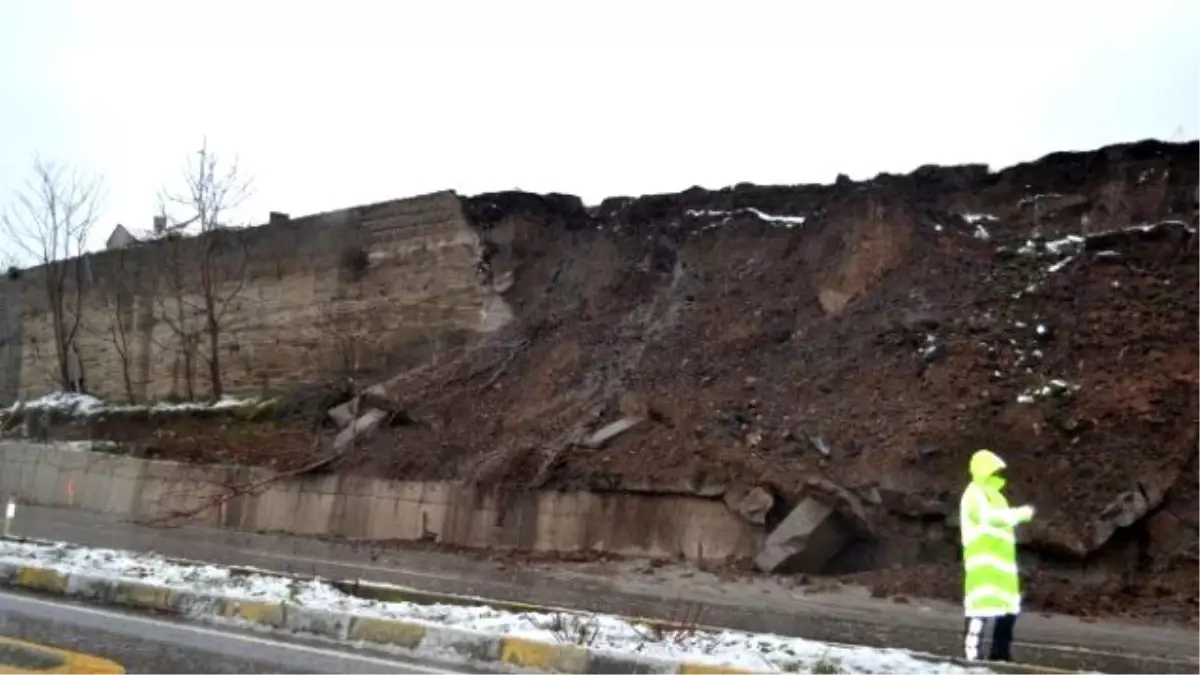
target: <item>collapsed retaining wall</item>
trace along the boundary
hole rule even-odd
[[[84,449],[86,444],[0,441],[0,492],[29,504],[70,507],[148,521],[199,511],[190,520],[196,524],[254,532],[275,532],[384,540],[428,541],[467,547],[509,548],[545,552],[603,551],[623,555],[721,561],[754,556],[761,540],[762,530],[742,520],[720,500],[674,495],[542,491],[507,495],[451,482],[383,480],[351,475],[329,475],[279,480],[254,493],[227,498],[233,485],[246,485],[272,476],[266,469],[213,465],[195,465],[122,456]]]

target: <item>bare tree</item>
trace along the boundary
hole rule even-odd
[[[199,234],[194,241],[174,241],[178,246],[169,279],[174,281],[176,303],[173,329],[181,340],[186,370],[191,370],[193,353],[206,357],[212,397],[218,398],[223,395],[220,349],[224,318],[231,303],[244,287],[247,260],[245,248],[236,232],[229,232],[229,213],[250,198],[252,181],[243,175],[236,159],[226,164],[207,146],[206,139],[195,158],[188,160],[183,175],[184,190],[176,193],[165,189],[159,195],[167,233],[180,235],[193,228]],[[198,334],[187,326],[190,310],[184,288],[193,277],[196,283],[202,337],[207,341],[207,353],[201,352],[193,338]]]
[[[36,158],[32,164],[32,174],[23,189],[16,192],[15,201],[5,212],[0,223],[7,238],[33,264],[42,266],[41,278],[51,318],[59,384],[65,392],[83,390],[82,375],[78,370],[76,342],[86,281],[87,261],[82,257],[89,232],[97,219],[102,188],[101,179],[68,166]]]

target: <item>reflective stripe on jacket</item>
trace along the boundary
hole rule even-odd
[[[1020,522],[1020,511],[1009,507],[1006,499],[999,490],[988,485],[986,480],[972,480],[964,491],[960,505],[960,517],[964,568],[964,609],[967,617],[988,617],[1019,613],[1021,601],[1016,549],[1015,525]]]

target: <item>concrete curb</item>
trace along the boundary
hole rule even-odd
[[[367,617],[294,605],[160,587],[133,581],[79,574],[69,574],[45,567],[0,562],[0,585],[43,594],[70,597],[99,604],[170,614],[198,621],[230,619],[275,630],[303,632],[341,641],[361,641],[405,649],[415,656],[444,661],[447,654],[468,660],[517,668],[576,674],[749,673],[753,671],[700,663],[658,659],[598,650],[567,644],[557,644],[476,632],[412,621]]]
[[[751,675],[746,671],[600,652],[573,645],[561,645],[409,621],[358,616],[286,603],[275,603],[171,589],[130,581],[61,572],[46,567],[16,566],[0,561],[0,585],[50,596],[69,597],[92,603],[178,616],[195,621],[235,620],[281,631],[311,634],[330,639],[396,647],[436,661],[449,655],[483,664],[498,664],[570,675]]]

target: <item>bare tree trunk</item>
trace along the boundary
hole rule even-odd
[[[220,354],[220,327],[218,319],[213,274],[213,243],[207,240],[204,244],[204,257],[201,273],[204,296],[206,328],[209,340],[209,357],[208,362],[211,391],[213,399],[220,399],[223,394],[223,385],[221,377]]]

